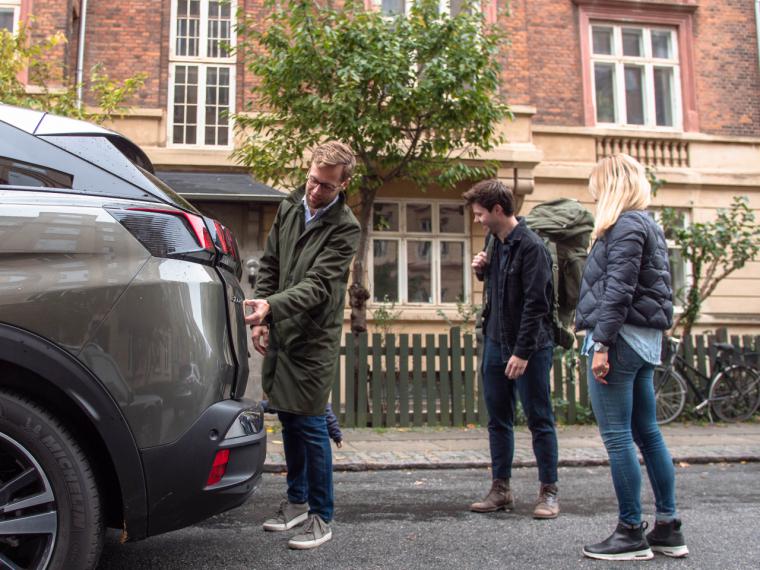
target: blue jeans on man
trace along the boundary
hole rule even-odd
[[[675,496],[675,475],[672,459],[656,421],[655,398],[653,383],[654,366],[643,359],[622,337],[618,336],[617,342],[609,348],[610,371],[605,378],[607,385],[595,380],[589,364],[588,369],[588,385],[593,409],[603,441],[609,456],[613,482],[619,505],[619,520],[629,525],[639,525],[642,520],[641,497],[641,470],[634,442],[641,451],[655,497],[656,520],[666,522],[671,521],[676,517]],[[592,351],[589,355],[589,363],[593,358]]]
[[[290,503],[302,504],[309,502],[309,514],[315,514],[328,524],[333,518],[334,500],[332,469],[332,454],[325,415],[314,416],[300,415],[284,412],[278,412],[283,431],[282,432],[284,451],[287,468],[287,496]]]
[[[550,380],[553,350],[551,346],[537,350],[530,358],[525,372],[515,380],[508,379],[504,374],[507,363],[502,357],[500,344],[486,336],[482,367],[485,401],[489,416],[488,427],[493,479],[510,479],[514,452],[514,421],[518,393],[532,436],[533,449],[539,472],[539,479],[542,484],[552,484],[557,483],[558,445],[551,399]]]

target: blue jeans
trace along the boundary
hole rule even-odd
[[[332,456],[325,415],[313,416],[300,415],[284,412],[277,412],[283,429],[282,434],[287,471],[287,499],[292,503],[309,503],[309,514],[317,514],[328,524],[332,519],[334,506],[332,467]]]
[[[510,380],[505,375],[506,362],[502,359],[500,345],[486,336],[482,366],[485,402],[489,415],[488,427],[493,479],[510,479],[514,452],[514,429],[515,409],[518,393],[532,436],[533,451],[537,461],[540,482],[546,484],[556,483],[558,456],[557,438],[552,408],[549,375],[552,363],[553,347],[546,347],[535,352],[530,358],[525,372],[516,380]]]
[[[610,347],[608,358],[610,369],[606,377],[607,384],[601,384],[594,379],[591,364],[594,352],[588,353],[588,383],[593,409],[609,458],[613,482],[619,506],[619,520],[630,525],[641,524],[641,470],[634,442],[641,451],[655,498],[657,520],[665,521],[675,519],[675,475],[672,459],[656,422],[655,399],[653,380],[654,366],[643,360],[619,335],[616,344]]]

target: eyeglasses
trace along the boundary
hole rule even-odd
[[[312,188],[317,186],[321,186],[326,192],[330,193],[334,192],[341,187],[332,184],[323,182],[319,180],[313,176],[309,175],[307,179],[307,185]]]

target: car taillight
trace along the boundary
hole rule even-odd
[[[242,266],[240,259],[237,243],[231,231],[217,220],[207,220],[211,229],[212,239],[216,245],[220,253],[219,264],[230,271],[240,279],[242,272]]]
[[[207,480],[207,486],[213,485],[219,482],[224,477],[229,460],[230,451],[225,449],[217,451]]]
[[[111,209],[107,210],[155,257],[181,258],[207,263],[211,263],[217,255],[212,238],[201,216],[178,210],[151,208],[129,208],[125,209]]]

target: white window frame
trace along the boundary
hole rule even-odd
[[[677,29],[666,26],[630,24],[604,21],[591,21],[589,25],[588,41],[589,57],[588,65],[591,79],[591,91],[596,125],[601,127],[678,132],[683,131],[683,117],[681,83],[682,79]],[[626,64],[644,68],[644,125],[628,124],[623,118],[626,117],[625,82],[624,68]],[[595,63],[604,63],[613,64],[615,71],[615,81],[613,89],[615,121],[611,123],[598,122],[597,115]],[[673,126],[656,125],[654,74],[654,67],[665,67],[673,69],[673,83],[672,100]],[[653,58],[651,51],[651,31],[664,31],[670,33],[672,54],[671,59]],[[643,56],[639,57],[623,55],[622,29],[637,29],[642,31]],[[595,54],[593,47],[593,28],[613,28],[613,55]]]
[[[236,94],[236,57],[234,53],[226,57],[207,57],[208,39],[208,8],[210,0],[200,0],[199,49],[199,56],[181,56],[176,54],[178,0],[171,0],[169,87],[168,90],[167,147],[173,148],[210,150],[214,149],[227,151],[234,148],[234,136],[232,116],[235,112]],[[228,123],[228,143],[224,145],[207,144],[199,142],[192,144],[174,142],[174,97],[176,65],[198,66],[197,132],[196,141],[205,141],[206,89],[206,79],[209,67],[228,68],[230,73]],[[234,27],[238,0],[230,0],[231,28],[229,44],[234,51],[237,39]]]
[[[687,207],[655,206],[650,205],[648,209],[657,223],[662,227],[662,209],[671,208],[683,214],[683,227],[686,228],[691,224],[692,216],[692,209]],[[692,265],[688,260],[682,260],[683,266],[683,277],[684,281],[683,285],[686,290],[691,280],[692,274]],[[678,298],[679,292],[674,283],[670,283],[673,287],[673,297],[674,308],[680,312],[683,307]],[[675,241],[666,237],[666,244],[668,249],[669,259],[671,250],[680,250]],[[672,267],[671,269],[671,280],[672,278]]]
[[[20,16],[21,0],[7,0],[0,2],[0,8],[13,10],[13,21],[11,33],[16,34],[19,29]]]
[[[369,306],[379,306],[383,300],[374,300],[374,240],[395,241],[398,245],[398,276],[397,289],[399,294],[395,304],[407,307],[456,307],[456,301],[441,302],[441,257],[440,252],[442,242],[461,242],[463,246],[463,302],[469,302],[471,292],[470,249],[470,221],[466,208],[464,214],[464,228],[462,233],[440,233],[440,206],[462,207],[462,202],[446,200],[425,200],[410,198],[405,199],[393,198],[379,198],[376,203],[398,205],[399,225],[398,231],[370,231],[368,249],[367,262],[370,297]],[[430,241],[432,249],[431,256],[431,286],[432,302],[409,302],[408,297],[408,268],[407,243],[417,241]],[[407,232],[406,208],[408,204],[428,204],[432,206],[432,232]],[[374,207],[371,221],[374,226]]]
[[[439,7],[439,11],[444,14],[450,14],[450,0],[438,0]],[[412,6],[415,0],[402,0],[404,3],[404,11],[405,15],[409,15]],[[382,11],[382,0],[372,0],[372,4],[378,11]],[[392,17],[389,13],[386,17]],[[481,4],[481,11],[482,9],[482,2]]]

